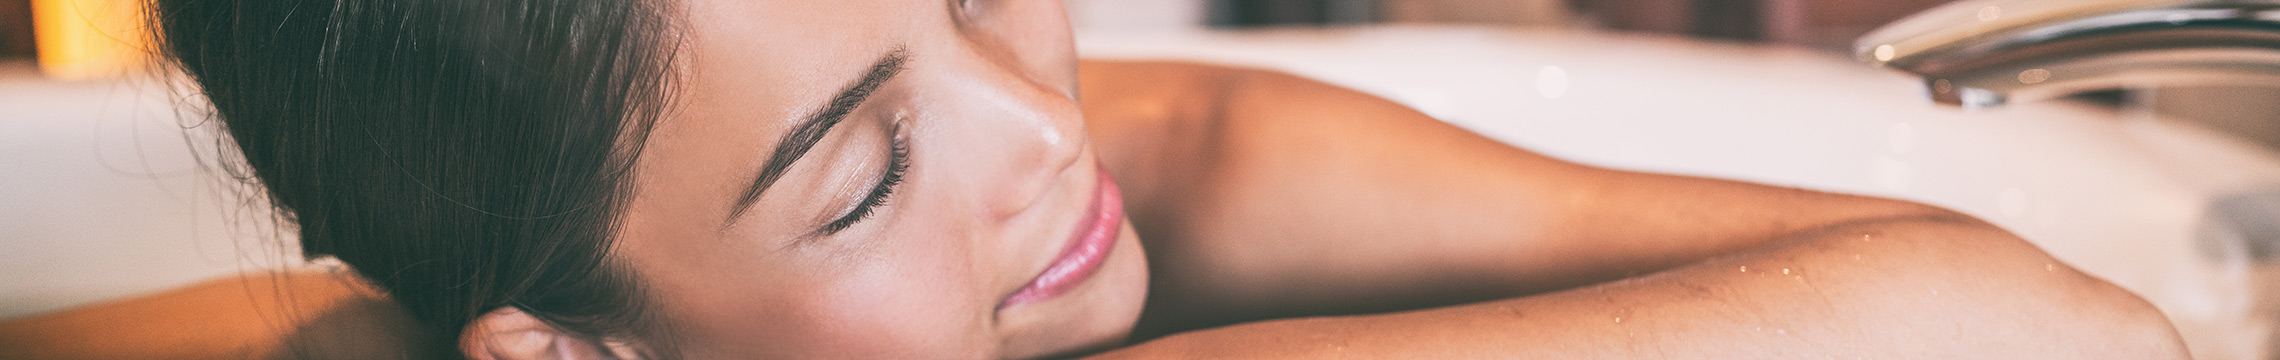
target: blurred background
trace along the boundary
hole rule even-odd
[[[1346,25],[1394,23],[1483,24],[1541,27],[1577,27],[1676,34],[1737,41],[1794,44],[1835,49],[1850,45],[1854,39],[1876,27],[1949,1],[1941,0],[1175,0],[1153,1],[1109,0],[1067,0],[1078,26],[1096,30],[1150,30],[1202,26],[1229,28],[1273,26]]]
[[[1971,18],[1957,28],[2026,14],[2027,4],[2146,2],[2129,0],[1942,1],[1938,0],[1066,0],[1084,58],[1197,61],[1282,70],[1377,94],[1498,140],[1574,161],[1610,167],[1739,179],[1776,185],[1908,199],[1961,210],[2005,226],[2079,268],[2137,292],[2161,307],[2185,334],[2196,357],[2204,359],[2280,359],[2273,340],[2280,314],[2280,216],[2280,95],[2271,84],[2184,86],[2136,85],[1990,108],[1962,108],[1930,102],[1925,78],[1879,67],[1852,45],[1874,29],[1941,6]],[[242,185],[209,165],[220,156],[190,90],[148,68],[135,0],[0,0],[0,288],[0,319],[46,313],[242,272],[307,266]]]
[[[1678,34],[1742,41],[1800,44],[1831,48],[1842,47],[1872,28],[1948,1],[1940,0],[1156,0],[1066,0],[1080,27],[1103,30],[1158,30],[1205,27],[1239,27],[1372,24],[1379,23],[1458,23],[1556,27],[1585,27]],[[59,24],[45,28],[42,36],[50,42],[64,42],[74,30],[61,24],[91,20],[103,21],[115,11],[136,9],[129,0],[0,0],[0,56],[19,58],[35,57],[34,7],[43,8],[46,22]],[[72,48],[49,45],[46,52],[71,52]]]

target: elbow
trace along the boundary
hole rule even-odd
[[[2008,279],[1995,279],[2024,285],[2015,286],[2016,296],[2028,301],[2046,303],[2052,311],[2044,319],[2028,321],[2054,336],[2052,354],[2071,353],[2086,358],[2141,359],[2191,359],[2178,330],[2163,312],[2141,296],[2117,285],[2074,268],[2051,256],[2033,243],[1976,218],[1950,212],[1945,218],[1955,223],[1988,229],[1994,236],[1968,239],[1983,248],[2015,249],[1984,251],[1992,255],[2012,255],[2006,258],[1988,260],[2009,262],[2011,269],[2024,269]],[[1973,251],[1973,247],[1967,246],[1962,250]]]
[[[1926,205],[1932,209],[1923,216],[1927,219],[1963,227],[1976,228],[1988,236],[1960,236],[1955,238],[1964,241],[1957,249],[1999,257],[1985,260],[2011,263],[2010,269],[2023,269],[2007,280],[2032,285],[2018,286],[2019,296],[2039,300],[2064,313],[2054,314],[2047,324],[2073,340],[2056,344],[2090,358],[2145,359],[2191,359],[2180,332],[2160,309],[2136,293],[2093,275],[2081,271],[2050,255],[2038,246],[1989,222],[1958,212]]]
[[[2016,351],[2016,355],[2043,358],[2183,359],[2190,357],[2177,330],[2160,310],[2133,292],[2070,267],[2033,244],[1990,223],[1952,211],[1926,206],[1924,210],[1901,216],[1851,222],[1807,232],[1798,238],[1809,252],[1827,254],[1845,264],[1875,269],[1852,274],[1871,278],[1881,296],[1893,302],[1916,304],[1922,320],[1946,324],[1932,327],[1956,329],[1960,339],[2011,339],[1974,348]],[[1880,261],[1859,262],[1858,253]]]
[[[2117,348],[2105,354],[2144,354],[2127,358],[2158,359],[2191,359],[2190,355],[2179,332],[2164,314],[2150,303],[2133,293],[2101,280],[2084,276],[2099,288],[2094,290],[2106,305],[2100,313],[2106,314],[2101,321],[2106,321],[2110,325],[2103,328],[2114,329],[2108,336],[2115,340],[2111,346]],[[2086,344],[2097,346],[2104,341],[2096,337],[2084,338]]]
[[[2087,358],[2146,359],[2191,359],[2181,335],[2164,313],[2151,303],[2134,293],[2102,279],[2081,272],[2052,260],[2051,271],[2064,273],[2061,280],[2039,294],[2022,294],[2039,298],[2066,312],[2050,320],[2056,334],[2071,340],[2061,342],[2056,345],[2071,348],[2062,351],[2075,352]]]
[[[2042,310],[2031,312],[2036,318],[2025,319],[2024,328],[2048,334],[2048,348],[2043,350],[2050,354],[2067,354],[2072,358],[2151,359],[2191,359],[2179,331],[2161,310],[2138,294],[2090,274],[2082,272],[2049,255],[2023,239],[2003,231],[2000,241],[2031,250],[2030,254],[2011,260],[2015,268],[2025,267],[2027,271],[1977,284],[1983,286],[2011,285],[2011,296]]]

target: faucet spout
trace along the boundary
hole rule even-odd
[[[1975,0],[1955,2],[1911,17],[1871,32],[1854,45],[1856,56],[1875,65],[1923,76],[1928,95],[1938,103],[1974,108],[1993,107],[2009,102],[2059,97],[2084,91],[2187,85],[2280,86],[2280,0]]]

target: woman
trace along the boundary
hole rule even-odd
[[[385,293],[417,327],[375,331],[471,358],[890,358],[1187,357],[2181,358],[2181,344],[2158,311],[2123,290],[2075,271],[2001,229],[1953,212],[1919,204],[1713,180],[1615,171],[1562,162],[1470,134],[1378,98],[1275,73],[1182,64],[1077,62],[1059,2],[1051,0],[160,0],[155,7],[169,52],[201,87],[254,175],[313,256],[336,256]],[[218,347],[303,340],[325,317],[306,316]],[[289,300],[334,313],[354,312],[355,291]]]

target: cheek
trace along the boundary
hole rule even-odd
[[[907,357],[970,352],[973,341],[959,338],[958,334],[978,333],[976,327],[981,324],[966,305],[954,300],[961,289],[947,285],[952,281],[936,273],[917,272],[897,274],[883,274],[836,289],[816,307],[823,322],[818,335],[831,337],[824,342],[841,344],[831,347],[840,350],[852,350],[869,353],[858,357]]]
[[[843,239],[848,246],[809,254],[827,260],[777,263],[786,267],[746,268],[737,272],[761,275],[730,280],[710,278],[694,282],[673,282],[677,301],[675,321],[687,332],[676,337],[692,358],[842,358],[853,359],[982,358],[996,352],[991,320],[995,299],[973,262],[968,241],[924,235],[963,233],[946,221],[930,224],[912,220],[887,235],[869,239]],[[702,271],[716,275],[729,266],[715,266]]]
[[[979,287],[981,276],[971,267],[965,242],[905,235],[896,237],[876,249],[879,259],[815,294],[808,303],[816,322],[818,343],[829,343],[831,351],[854,351],[838,354],[859,358],[932,358],[952,354],[987,354],[992,341],[987,338],[992,305],[981,303],[987,292]]]

